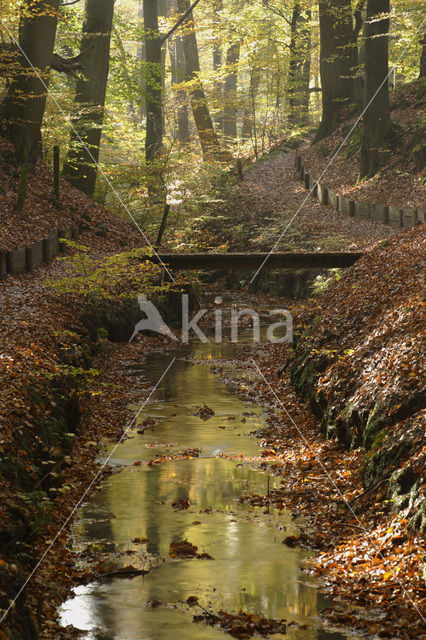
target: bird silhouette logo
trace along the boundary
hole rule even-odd
[[[139,308],[145,313],[147,317],[137,322],[132,335],[129,341],[130,343],[132,341],[138,332],[149,330],[166,336],[173,340],[177,341],[178,339],[168,326],[153,303],[148,300],[145,295],[138,295]]]

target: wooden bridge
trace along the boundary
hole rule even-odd
[[[241,270],[258,270],[262,265],[262,270],[293,269],[314,269],[343,268],[352,266],[364,253],[335,252],[331,253],[301,253],[287,252],[285,253],[220,253],[168,254],[162,253],[157,256],[152,256],[150,260],[159,264],[159,259],[169,268],[177,270],[222,270],[226,271]]]

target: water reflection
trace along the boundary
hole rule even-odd
[[[305,551],[287,548],[281,540],[295,529],[289,514],[266,513],[238,502],[240,495],[267,492],[268,476],[257,470],[255,465],[217,458],[217,452],[255,456],[258,452],[256,440],[249,434],[263,423],[261,413],[257,407],[240,399],[204,366],[176,360],[159,388],[160,400],[149,407],[141,418],[154,417],[160,421],[153,429],[141,434],[135,434],[117,448],[111,462],[125,465],[124,470],[106,480],[101,489],[80,511],[75,528],[75,546],[80,549],[97,542],[108,545],[107,550],[128,550],[137,552],[129,557],[132,565],[143,567],[153,555],[158,563],[147,575],[124,580],[115,579],[103,584],[94,583],[75,589],[75,597],[64,604],[60,612],[62,622],[87,630],[86,639],[100,637],[97,630],[102,630],[103,637],[120,640],[163,640],[173,638],[207,639],[225,637],[220,630],[192,623],[192,615],[201,611],[188,608],[184,601],[191,595],[197,596],[204,607],[215,612],[221,608],[231,611],[244,610],[309,626],[303,630],[291,625],[285,638],[341,638],[345,636],[325,633],[319,629],[315,617],[323,602],[312,580],[308,580],[300,570]],[[172,560],[168,555],[170,543],[185,539],[213,556],[214,560],[198,559]],[[174,460],[150,467],[146,463],[162,455],[175,455],[186,448],[201,448],[200,458]],[[162,354],[150,358],[145,369],[150,381],[159,380],[170,359]],[[216,358],[229,356],[230,350],[226,345],[202,346],[200,356],[210,353]],[[191,414],[204,402],[215,410],[215,415],[206,422]],[[175,510],[171,505],[178,498],[190,501],[188,510]],[[156,608],[147,607],[146,602],[156,599],[164,604]],[[131,540],[149,538],[146,545]],[[255,415],[242,419],[242,414],[254,411]],[[141,461],[141,466],[132,466],[135,461]],[[271,489],[277,480],[271,479]]]

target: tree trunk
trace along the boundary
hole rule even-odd
[[[237,89],[238,67],[240,52],[240,42],[235,42],[228,47],[226,59],[226,66],[227,76],[224,83],[224,90],[223,95],[224,99],[223,122],[223,130],[225,137],[237,139],[237,111],[236,107]]]
[[[18,163],[29,163],[34,164],[41,155],[41,129],[46,103],[49,75],[55,41],[59,0],[24,0],[24,16],[20,23],[19,43],[22,51],[19,56],[19,69],[10,86],[5,100],[2,106],[1,113],[7,124],[7,133],[14,144]]]
[[[319,0],[320,36],[320,69],[322,89],[322,119],[315,138],[314,143],[329,135],[338,125],[342,118],[343,111],[356,104],[356,85],[353,68],[354,64],[356,43],[352,23],[352,17],[351,0]]]
[[[311,15],[311,10],[302,10],[299,3],[295,2],[293,9],[291,27],[289,74],[289,100],[290,112],[289,119],[291,124],[306,124],[308,120],[309,104],[310,61],[311,51],[311,29],[310,25]]]
[[[167,42],[169,52],[171,67],[171,80],[173,88],[174,101],[174,111],[173,115],[174,127],[174,134],[181,143],[186,144],[190,138],[190,132],[188,115],[187,96],[185,91],[180,89],[178,85],[185,81],[185,67],[183,45],[181,36],[172,35]],[[176,18],[175,9],[177,8],[175,0],[169,0],[169,14]]]
[[[137,75],[139,88],[140,88],[138,104],[138,110],[140,121],[143,121],[146,117],[146,104],[145,93],[146,89],[145,76],[145,71],[144,67],[146,58],[145,53],[145,43],[142,38],[138,43],[136,52],[136,56],[138,61],[138,71]],[[143,32],[143,0],[139,0],[138,7],[138,26]]]
[[[255,124],[256,112],[256,98],[260,83],[261,75],[258,69],[252,68],[250,74],[250,82],[248,99],[250,106],[245,109],[241,134],[242,139],[249,139],[254,133],[254,138],[256,138]],[[256,147],[256,139],[255,141],[255,149]]]
[[[164,135],[165,130],[166,126],[165,121],[165,116],[164,97],[166,94],[166,51],[167,47],[162,45],[165,43],[160,42],[161,52],[161,56],[160,60],[161,64],[160,72],[161,78],[161,101],[162,123],[162,135]],[[158,17],[162,17],[166,18],[168,15],[168,0],[157,0],[158,4]],[[162,147],[162,140],[161,145]]]
[[[419,79],[424,78],[426,77],[426,34],[424,34],[420,42],[421,46],[422,46],[421,53],[420,62],[419,75]]]
[[[223,8],[223,0],[213,0],[212,8],[213,10],[213,30],[215,38],[213,46],[213,71],[217,74],[219,73],[222,63],[222,49],[220,41],[220,18],[219,13]],[[222,81],[216,78],[214,84],[215,98],[219,107],[216,112],[214,118],[214,123],[218,131],[223,132],[223,117],[222,108],[223,100],[222,96],[223,90],[223,86]]]
[[[178,133],[178,140],[183,143],[188,143],[190,136],[189,119],[188,115],[187,96],[184,90],[177,91],[178,109],[177,115]],[[184,48],[182,39],[179,35],[175,40],[176,64],[176,83],[180,84],[185,81],[185,67]]]
[[[88,47],[93,47],[85,58],[85,68],[84,77],[78,78],[75,99],[75,106],[76,114],[73,119],[74,130],[71,134],[70,146],[66,162],[63,171],[63,177],[77,188],[89,195],[93,195],[97,174],[97,164],[99,157],[109,65],[110,46],[114,7],[114,0],[87,0],[82,35],[81,47],[82,51]]]
[[[389,104],[388,71],[388,45],[390,0],[367,0],[367,7],[365,53],[365,72],[364,105],[365,113],[363,118],[360,173],[360,178],[374,175],[387,160],[389,153],[389,136],[391,129],[391,124]]]
[[[162,147],[163,129],[162,106],[162,50],[158,25],[158,5],[157,0],[144,0],[143,7],[145,41],[146,63],[146,83],[145,87],[146,97],[146,128],[145,157],[147,162],[153,161],[158,155]]]
[[[137,127],[138,123],[138,119],[135,107],[135,103],[133,98],[132,83],[132,79],[128,69],[126,55],[126,50],[120,34],[117,29],[114,29],[114,43],[117,47],[121,61],[124,79],[127,85],[129,92],[132,97],[129,98],[129,111],[128,115],[132,120],[135,127]]]
[[[204,157],[220,154],[220,146],[218,138],[214,129],[205,94],[202,83],[199,76],[200,70],[198,51],[193,19],[191,14],[186,24],[185,35],[183,38],[183,43],[185,60],[186,80],[192,82],[192,87],[190,90],[190,99],[195,122]],[[189,0],[178,0],[178,4],[179,12],[183,14],[188,11],[191,5]]]
[[[178,85],[185,81],[185,74],[182,38],[178,37],[168,39],[168,45],[171,67],[171,77],[172,83],[175,87],[174,91],[175,97],[175,108],[174,121],[175,135],[180,142],[185,144],[189,141],[190,135],[188,115],[187,100],[185,91],[179,89]]]
[[[366,0],[358,0],[354,8],[354,40],[357,45],[353,50],[353,67],[356,71],[355,76],[355,84],[356,100],[357,104],[362,105],[363,101],[364,81],[365,48],[365,23],[366,11],[365,6]],[[359,40],[360,35],[363,37]]]
[[[223,94],[223,85],[220,80],[216,79],[214,83],[215,96],[217,105],[220,105],[216,112],[214,116],[214,122],[217,130],[223,133],[223,115],[221,107],[222,107],[223,101],[222,92]],[[219,44],[215,44],[213,47],[213,72],[219,73],[222,62],[222,57],[221,48]]]

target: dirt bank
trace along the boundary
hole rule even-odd
[[[309,324],[301,332],[291,369],[293,385],[308,400],[313,411],[320,421],[323,433],[329,437],[336,437],[348,448],[364,447],[365,452],[362,468],[362,477],[365,488],[370,491],[376,486],[388,492],[392,505],[412,520],[413,526],[426,530],[426,516],[423,489],[426,446],[424,382],[425,378],[423,329],[425,320],[423,294],[426,239],[426,229],[424,224],[411,231],[401,234],[382,244],[345,272],[340,281],[327,292],[305,320]]]

